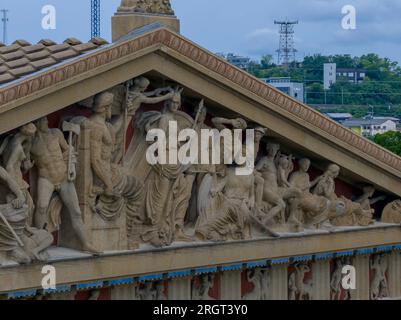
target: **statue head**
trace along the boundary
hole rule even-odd
[[[275,157],[279,151],[280,149],[280,145],[276,143],[269,143],[266,145],[266,149],[268,156]]]
[[[299,166],[301,170],[301,171],[306,172],[309,170],[311,163],[311,161],[307,158],[303,158],[299,160]]]
[[[48,121],[47,117],[43,117],[39,119],[35,122],[35,123],[37,130],[44,133],[48,131],[49,129],[48,125]]]
[[[341,170],[339,166],[335,164],[330,164],[327,169],[325,174],[334,179],[338,177],[340,173],[340,169]]]
[[[262,127],[257,127],[253,130],[255,130],[255,140],[258,141],[259,141],[266,135],[267,129]]]
[[[37,130],[36,126],[32,123],[30,123],[21,127],[20,130],[19,130],[22,135],[29,137],[33,137],[35,134]]]
[[[183,88],[176,88],[174,91],[174,96],[170,99],[165,102],[165,109],[166,109],[171,112],[175,112],[179,110],[181,107],[181,95],[183,91]]]
[[[111,113],[111,106],[113,102],[114,98],[114,94],[110,92],[104,92],[97,94],[94,98],[93,111],[96,113],[101,114],[105,114],[107,119],[110,119],[112,114]]]
[[[146,78],[141,76],[135,79],[134,80],[134,86],[140,90],[140,92],[144,92],[148,87],[150,85],[150,81]]]

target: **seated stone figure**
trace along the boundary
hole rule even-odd
[[[19,263],[28,264],[35,260],[42,261],[46,261],[48,257],[46,250],[53,242],[53,236],[45,230],[41,230],[28,226],[27,223],[29,216],[29,209],[26,203],[26,199],[18,184],[14,181],[4,168],[0,167],[0,178],[2,186],[9,190],[6,192],[15,197],[9,197],[8,203],[0,205],[0,264],[9,259],[13,260]]]
[[[343,196],[339,197],[337,196],[335,191],[336,187],[335,180],[340,174],[340,167],[334,164],[330,164],[324,174],[317,178],[317,182],[313,194],[324,197],[333,202],[339,200],[343,202],[345,206],[344,213],[336,217],[332,217],[330,220],[331,224],[335,226],[355,226],[359,225],[359,221],[363,221],[361,219],[372,217],[372,213],[371,209],[366,210],[362,207],[360,203],[354,202],[348,199]]]
[[[219,196],[221,199],[221,208],[208,220],[199,225],[196,231],[196,235],[203,240],[220,241],[250,239],[250,216],[255,207],[254,184],[254,175],[244,176],[235,175],[235,167],[230,167],[225,170],[225,175],[211,191],[212,198]]]
[[[126,174],[121,166],[113,161],[113,152],[115,149],[115,132],[120,131],[119,127],[122,122],[117,119],[114,124],[109,121],[111,117],[111,107],[114,96],[108,92],[104,92],[95,96],[93,110],[93,114],[82,124],[83,128],[89,132],[90,136],[89,142],[90,154],[90,162],[92,173],[93,210],[98,214],[106,221],[112,221],[122,214],[126,214],[127,218],[128,237],[131,231],[130,227],[140,220],[141,210],[141,206],[143,198],[143,184],[132,176]]]
[[[374,223],[373,215],[375,211],[376,210],[372,209],[372,205],[376,204],[376,203],[385,199],[386,198],[385,196],[381,196],[376,198],[373,198],[374,195],[376,191],[374,187],[372,186],[364,186],[363,188],[363,192],[362,196],[361,196],[355,200],[355,202],[360,204],[362,209],[366,212],[366,215],[360,215],[356,217],[359,220],[357,221],[360,226],[367,226],[373,223]],[[367,214],[370,210],[371,214]]]
[[[291,199],[289,208],[290,212],[288,222],[300,231],[302,230],[304,226],[310,227],[311,226],[317,226],[329,219],[337,217],[339,215],[343,214],[344,206],[343,202],[335,200],[329,200],[325,197],[310,193],[310,189],[316,185],[320,181],[319,178],[311,182],[310,177],[308,173],[311,163],[309,159],[304,158],[299,160],[299,170],[292,173],[289,180],[291,186],[301,191],[301,196],[295,199]]]

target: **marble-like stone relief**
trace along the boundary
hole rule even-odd
[[[200,300],[198,301],[205,300],[215,300],[214,298],[210,296],[210,290],[214,287],[215,281],[215,274],[206,274],[195,277],[192,281],[191,298],[191,300]]]
[[[386,254],[378,254],[371,257],[370,266],[370,270],[372,274],[371,276],[370,289],[370,296],[371,300],[376,300],[385,298],[389,297],[389,288],[387,276],[388,269],[389,263],[389,256]]]
[[[118,7],[118,12],[127,12],[148,13],[156,14],[175,15],[171,5],[170,0],[122,0],[119,9]]]
[[[343,270],[344,266],[348,265],[352,265],[350,257],[344,257],[342,258],[338,258],[333,261],[334,266],[333,267],[333,271],[331,272],[330,285],[330,300],[351,300],[351,294],[350,290],[343,289],[342,283],[344,275]]]
[[[26,263],[36,260],[46,260],[48,247],[53,243],[52,233],[59,230],[59,239],[68,234],[67,240],[61,242],[68,247],[70,238],[79,244],[70,247],[95,254],[104,250],[135,249],[142,245],[149,244],[155,247],[169,246],[175,242],[220,241],[246,240],[262,236],[279,237],[281,232],[299,232],[310,229],[325,228],[329,230],[339,226],[367,226],[374,223],[374,205],[386,198],[382,196],[375,197],[376,189],[371,186],[363,186],[362,195],[353,200],[337,195],[336,182],[342,170],[337,164],[329,164],[321,175],[311,180],[312,160],[284,153],[278,143],[266,136],[268,129],[234,116],[230,118],[212,116],[204,100],[193,102],[193,112],[182,112],[183,88],[176,86],[166,86],[149,91],[151,84],[146,77],[139,78],[96,95],[80,106],[90,109],[83,115],[62,119],[56,128],[50,128],[46,116],[2,137],[0,145],[0,186],[1,190],[0,227],[0,258]],[[247,164],[238,165],[235,160],[230,164],[150,164],[145,156],[150,143],[146,138],[151,129],[161,129],[168,135],[170,121],[176,121],[179,130],[191,129],[200,134],[204,129],[237,130],[255,129],[254,149],[255,169],[247,176],[236,175],[236,170]],[[386,206],[381,222],[401,223],[400,202],[396,201]],[[220,136],[220,157],[222,161],[225,152],[234,153],[235,148],[226,145]],[[164,104],[160,111],[140,111],[143,106]],[[167,144],[167,153],[181,147]]]
[[[401,224],[401,200],[397,200],[389,204],[384,208],[381,220],[381,222],[386,223],[394,223]]]
[[[312,292],[313,294],[312,288],[313,284],[311,278],[306,280],[306,274],[311,273],[311,268],[308,264],[304,263],[297,263],[293,266],[294,270],[289,274],[288,283],[288,294],[289,300],[313,300]]]
[[[244,300],[269,300],[269,292],[271,289],[271,274],[269,268],[256,268],[258,269],[248,270],[247,273],[247,278],[248,282],[252,283],[254,288],[252,292],[245,294],[243,297]]]
[[[159,281],[153,282],[149,281],[151,282],[146,282],[135,287],[135,291],[136,299],[139,300],[167,300],[167,298],[165,292],[165,286],[163,281]]]

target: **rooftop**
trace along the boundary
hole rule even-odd
[[[108,43],[107,41],[101,38],[92,38],[89,42],[84,43],[77,39],[73,38],[68,38],[63,43],[59,44],[51,40],[45,39],[40,40],[37,44],[32,44],[24,40],[18,40],[7,46],[0,42],[0,84],[4,84],[46,68],[55,65],[64,61],[84,54],[84,53],[92,51]]]
[[[358,126],[377,125],[381,125],[387,122],[388,121],[393,121],[389,119],[350,119],[352,120],[347,120],[343,122],[343,125],[348,127],[349,126]]]
[[[348,113],[327,113],[325,114],[331,118],[351,118],[353,117],[352,114]]]

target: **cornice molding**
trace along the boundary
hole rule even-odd
[[[239,69],[181,36],[165,28],[160,28],[153,31],[120,43],[116,43],[111,46],[55,67],[50,70],[39,73],[4,86],[0,90],[0,109],[7,104],[34,94],[60,83],[96,69],[111,62],[128,56],[138,51],[156,44],[161,44],[187,57],[193,61],[220,75],[265,100],[289,112],[310,125],[325,131],[334,137],[346,143],[360,151],[401,172],[401,158],[365,138],[358,135],[318,112],[312,108],[305,105],[273,88],[244,71]]]

